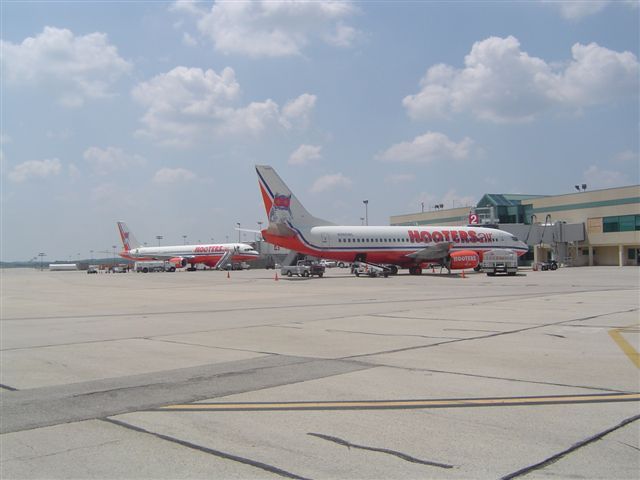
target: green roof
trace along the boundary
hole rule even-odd
[[[476,207],[505,206],[515,206],[520,205],[523,201],[531,199],[544,197],[547,195],[537,195],[515,194],[485,194],[478,203]]]

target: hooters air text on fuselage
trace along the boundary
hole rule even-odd
[[[378,264],[392,265],[398,268],[408,268],[411,274],[420,274],[424,266],[430,264],[440,264],[450,269],[467,269],[477,267],[485,251],[499,249],[513,250],[520,256],[528,251],[527,245],[509,233],[497,229],[468,226],[341,226],[312,216],[302,205],[272,167],[259,165],[256,169],[260,188],[268,219],[268,227],[262,231],[263,238],[270,243],[309,255],[347,262],[361,261]]]
[[[188,245],[161,246],[155,247],[141,246],[130,231],[124,222],[117,222],[118,229],[123,243],[123,251],[119,253],[121,257],[135,261],[148,260],[166,260],[178,268],[190,265],[192,269],[198,264],[203,264],[209,267],[216,267],[222,258],[228,253],[228,262],[238,262],[249,261],[257,259],[259,254],[251,245],[243,243],[208,244]]]

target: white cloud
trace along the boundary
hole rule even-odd
[[[610,2],[605,0],[569,0],[565,1],[555,0],[552,1],[544,0],[543,3],[547,3],[558,9],[563,17],[570,20],[579,20],[587,16],[601,12]]]
[[[196,0],[175,0],[169,8],[169,11],[176,12],[187,13],[193,15],[204,15],[207,11],[199,7],[200,2]]]
[[[604,170],[592,164],[583,174],[583,177],[589,189],[610,188],[629,185],[631,184],[627,175],[621,172],[609,170]]]
[[[296,122],[301,126],[307,126],[309,122],[309,117],[315,106],[317,98],[316,95],[305,93],[294,99],[287,102],[282,110],[282,116],[281,123],[287,128],[291,128],[292,122]]]
[[[184,45],[191,47],[197,46],[198,43],[196,39],[188,33],[187,32],[183,32],[183,37],[182,41]]]
[[[97,147],[89,147],[83,154],[84,159],[92,166],[94,173],[101,175],[105,175],[117,171],[122,170],[146,164],[146,160],[142,156],[134,154],[128,154],[121,149],[116,147],[107,147],[105,150]]]
[[[16,166],[13,169],[9,174],[9,179],[14,182],[21,183],[31,178],[37,177],[44,178],[54,175],[58,175],[61,170],[61,163],[56,157],[55,159],[35,160],[27,161]]]
[[[155,184],[166,185],[189,182],[196,179],[196,175],[192,172],[183,168],[177,168],[173,169],[169,168],[162,168],[156,172],[152,180]]]
[[[613,162],[618,163],[626,163],[635,162],[637,166],[640,162],[640,157],[637,152],[630,150],[627,150],[620,152],[613,157]]]
[[[445,116],[453,113],[470,112],[478,118],[495,122],[519,122],[533,120],[537,115],[554,107],[576,109],[598,104],[605,104],[628,98],[634,98],[638,96],[640,68],[636,56],[630,52],[616,52],[592,43],[588,45],[576,44],[572,47],[572,60],[559,67],[523,52],[517,39],[511,36],[506,38],[492,37],[474,44],[470,52],[465,58],[465,67],[461,69],[442,64],[431,67],[422,79],[420,92],[403,98],[403,104],[412,118],[421,119]]]
[[[466,138],[457,143],[448,138],[446,135],[436,132],[428,132],[415,138],[410,142],[404,142],[396,144],[392,146],[384,152],[376,155],[377,159],[390,162],[403,162],[426,163],[438,160],[445,160],[449,159],[462,160],[469,158],[473,144],[472,139]]]
[[[344,20],[358,12],[351,2],[343,0],[327,1],[276,1],[262,0],[250,2],[217,2],[212,6],[211,11],[201,16],[198,22],[198,30],[212,40],[216,49],[226,54],[239,54],[254,57],[273,57],[299,55],[315,36],[331,45],[343,47],[351,46],[358,36],[358,32],[354,28],[344,24]]]
[[[307,165],[310,161],[320,159],[322,146],[302,145],[292,153],[289,158],[288,163],[291,165]]]
[[[61,104],[68,107],[80,107],[88,99],[102,98],[110,95],[110,89],[117,79],[131,70],[132,65],[120,57],[115,46],[109,44],[105,33],[93,33],[83,36],[76,36],[69,30],[46,26],[43,31],[35,37],[28,37],[20,44],[1,41],[2,54],[2,67],[9,85],[43,85],[56,96]]]
[[[346,189],[352,185],[352,181],[341,173],[331,174],[323,176],[317,179],[314,183],[311,188],[311,193],[319,193],[341,187]]]
[[[390,184],[397,185],[407,183],[415,180],[415,174],[390,174],[385,177],[385,182]]]
[[[246,106],[237,106],[240,89],[233,68],[226,67],[219,75],[215,71],[179,66],[166,73],[158,75],[148,81],[138,84],[132,91],[133,100],[148,108],[141,120],[144,126],[137,134],[156,139],[165,144],[188,146],[199,137],[214,134],[249,134],[256,135],[271,127],[290,128],[295,125],[304,125],[308,120],[309,115],[315,104],[315,95],[304,94],[285,105],[282,115],[277,103],[270,99],[260,102],[253,102]]]

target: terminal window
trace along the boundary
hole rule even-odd
[[[623,216],[603,217],[603,232],[615,232],[636,231],[640,231],[640,215],[627,215]]]

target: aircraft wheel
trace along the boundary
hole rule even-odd
[[[287,271],[287,274],[285,274],[289,277],[293,277],[291,276],[293,275],[291,271]]]
[[[303,277],[307,277],[309,276],[309,272],[307,271],[303,271],[302,275]]]
[[[550,267],[551,270],[554,271],[558,268],[556,263],[552,263]]]

